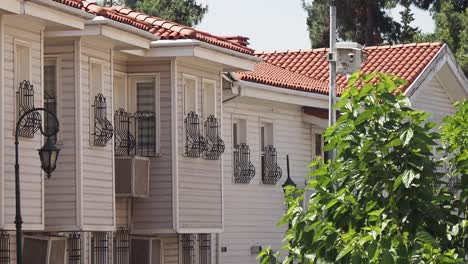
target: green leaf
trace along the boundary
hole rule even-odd
[[[399,186],[400,186],[403,181],[403,175],[399,175],[395,181],[394,180],[393,191],[397,190]]]
[[[403,142],[404,147],[405,146],[408,145],[408,144],[413,137],[414,133],[412,129],[410,128],[409,128],[403,132],[400,137],[400,138]]]
[[[394,264],[394,260],[390,252],[388,251],[383,251],[382,254],[382,264]]]
[[[414,179],[419,177],[419,174],[414,174],[416,173],[412,170],[407,170],[400,176],[402,176],[402,180],[406,188],[409,188]]]

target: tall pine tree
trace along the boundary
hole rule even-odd
[[[323,47],[328,45],[329,20],[328,6],[333,5],[337,7],[337,29],[339,38],[346,40],[350,40],[370,46],[384,43],[394,43],[399,41],[400,25],[392,19],[386,9],[394,7],[400,1],[394,0],[315,0],[311,1],[302,0],[303,7],[308,12],[308,18],[307,22],[313,47]]]
[[[118,5],[125,5],[144,13],[162,18],[179,23],[180,24],[192,27],[200,23],[203,17],[208,10],[207,6],[199,3],[195,0],[99,0],[100,4],[107,6]]]
[[[416,27],[412,27],[411,24],[414,20],[414,15],[411,10],[411,1],[409,0],[403,0],[401,4],[404,9],[400,12],[401,18],[401,32],[399,38],[399,42],[402,43],[409,43],[414,42],[414,41],[416,37],[418,33],[419,35],[419,29]]]

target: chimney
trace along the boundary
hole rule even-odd
[[[247,46],[251,43],[248,42],[249,38],[247,37],[236,35],[238,36],[221,36],[231,42],[238,44],[245,47],[249,47]]]

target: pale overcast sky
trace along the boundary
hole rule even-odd
[[[258,51],[291,50],[306,49],[310,48],[306,23],[306,12],[302,9],[300,0],[198,0],[208,5],[209,9],[202,22],[196,28],[218,35],[241,35],[250,37],[250,46]],[[432,32],[434,28],[434,24],[431,17],[427,12],[414,8],[415,16],[415,25],[419,26],[424,32]],[[392,14],[398,21],[400,18],[399,11],[398,7],[397,10],[392,10]]]

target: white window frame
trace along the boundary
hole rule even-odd
[[[155,138],[156,146],[156,155],[159,156],[160,154],[160,108],[160,73],[133,73],[127,75],[127,96],[126,94],[127,102],[127,112],[135,113],[137,109],[136,85],[139,81],[152,79],[154,83],[154,98],[155,106],[154,104],[156,123],[156,140]]]
[[[114,87],[112,87],[112,106],[113,112],[117,111],[119,109],[116,109],[114,104],[115,96],[115,77],[122,78],[124,87],[123,86],[124,94],[124,110],[128,112],[129,110],[129,88],[128,90],[129,85],[129,81],[128,74],[124,72],[116,71],[114,71],[113,76],[113,83]]]
[[[273,120],[260,118],[259,123],[259,150],[260,156],[262,155],[263,151],[261,148],[262,133],[261,128],[262,128],[264,124],[270,124],[271,126],[272,131],[271,132],[271,145],[275,146],[276,148],[275,135],[275,126]],[[266,146],[270,144],[265,143],[265,147]]]
[[[88,86],[89,92],[88,90],[89,96],[89,139],[90,145],[94,145],[93,138],[92,134],[93,134],[95,129],[94,124],[95,126],[94,113],[94,108],[93,106],[96,94],[93,94],[93,91],[95,91],[94,87],[92,87],[92,66],[93,64],[98,65],[101,67],[101,84],[100,89],[96,89],[98,90],[98,94],[101,93],[104,95],[104,62],[101,60],[94,58],[90,57],[88,67]]]
[[[324,151],[324,137],[325,129],[321,128],[313,128],[311,129],[312,135],[311,134],[312,146],[312,159],[316,159],[317,158],[316,151],[316,134],[320,134],[322,135],[321,146],[321,158],[324,159],[325,152]]]
[[[152,262],[153,255],[152,248],[153,241],[159,241],[160,245],[160,252],[161,254],[160,259],[160,263],[164,264],[164,249],[163,240],[160,238],[156,237],[138,236],[130,236],[130,244],[132,239],[143,240],[147,240],[150,244],[148,248],[149,248],[150,252],[148,252],[149,256],[149,262],[148,264],[151,264]],[[140,263],[142,264],[146,264],[147,263]],[[130,251],[129,252],[131,255]]]
[[[61,56],[51,55],[47,55],[45,56],[44,57],[44,67],[52,65],[56,67],[56,115],[58,119],[60,128],[62,125],[61,121],[62,119],[62,92],[60,88],[62,79],[61,80],[62,74],[62,58]],[[59,128],[59,131],[57,135],[57,143],[59,144],[63,143],[62,140],[62,131],[64,130]],[[43,98],[45,94],[45,81],[43,85],[44,85]]]
[[[51,237],[44,236],[24,235],[23,238],[28,238],[32,239],[41,240],[47,241],[47,259],[46,263],[50,263],[50,255],[51,251],[52,241],[57,240],[61,240],[65,242],[64,263],[67,263],[67,253],[68,247],[67,238],[65,237],[58,237],[60,236],[55,237],[49,236]]]
[[[205,98],[205,88],[206,90],[205,84],[208,84],[213,86],[213,102],[214,110],[213,114],[216,118],[217,116],[217,84],[216,80],[214,80],[206,78],[202,78],[202,87],[201,92],[202,98],[202,104],[201,108],[202,110],[202,114],[203,118],[202,119],[203,121],[207,119],[208,117],[208,113],[205,112],[205,103],[206,105]]]
[[[194,81],[195,83],[195,113],[199,114],[199,86],[198,81],[199,83],[199,78],[193,75],[192,75],[184,73],[182,75],[182,96],[183,100],[182,105],[183,111],[183,118],[184,120],[186,116],[188,113],[185,104],[186,97],[185,90],[185,82],[188,80]]]
[[[232,146],[232,150],[236,149],[235,148],[233,131],[234,124],[237,124],[237,136],[238,144],[243,143],[248,144],[248,120],[246,116],[234,115],[232,116],[231,125],[231,138],[232,138],[231,142]],[[241,129],[241,122],[244,122],[245,127],[244,128],[245,138],[245,142],[242,142],[241,137],[242,132]]]
[[[28,81],[29,81],[34,85],[32,81],[32,45],[30,42],[16,38],[14,38],[13,56],[14,72],[13,71],[14,77],[13,75],[14,81],[13,89],[14,103],[15,101],[13,108],[13,127],[15,127],[18,119],[19,107],[17,95],[16,93],[19,91],[19,86],[21,81],[23,81],[24,80],[19,80],[18,75],[18,46],[20,46],[25,47],[29,49],[29,76]],[[13,136],[15,132],[13,130]]]

